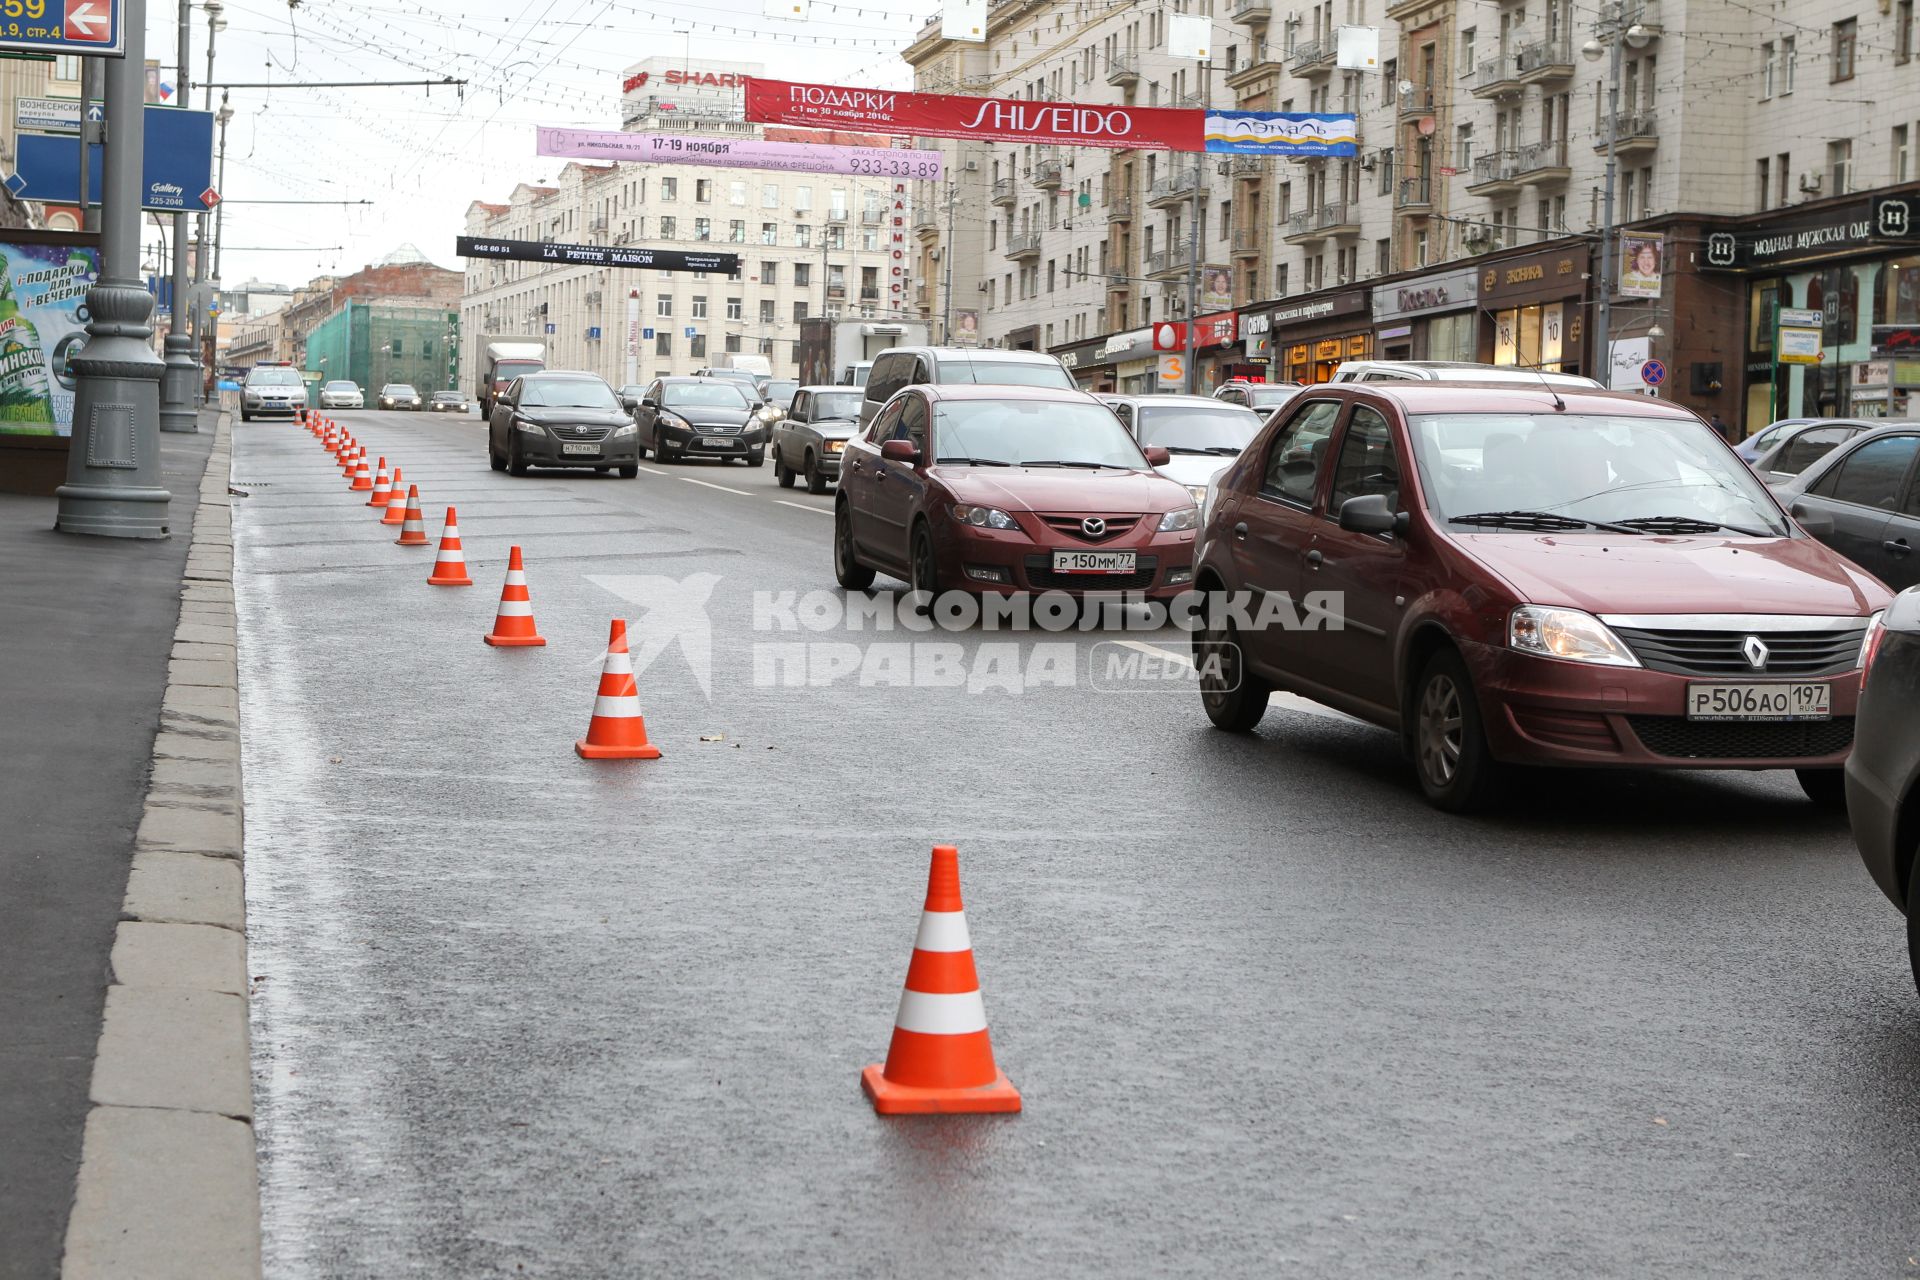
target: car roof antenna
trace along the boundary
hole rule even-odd
[[[1541,381],[1543,387],[1552,397],[1556,411],[1564,412],[1566,408],[1564,401],[1555,387],[1548,381],[1539,365],[1535,364],[1520,366],[1535,373],[1536,377]]]

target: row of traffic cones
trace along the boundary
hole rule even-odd
[[[1003,1113],[1020,1111],[1021,1095],[995,1063],[960,890],[957,848],[940,844],[933,848],[927,893],[885,1063],[868,1065],[862,1073],[862,1086],[878,1114]],[[647,739],[623,619],[613,619],[588,733],[574,747],[584,759],[657,759],[662,752]],[[307,426],[334,453],[354,492],[370,492],[367,507],[383,509],[382,524],[401,524],[398,545],[428,545],[417,485],[405,485],[397,464],[389,475],[384,456],[369,470],[366,449],[331,422],[309,411]],[[521,547],[510,547],[508,566],[494,625],[483,641],[493,647],[544,647],[534,620]],[[455,510],[449,506],[429,585],[470,587]]]

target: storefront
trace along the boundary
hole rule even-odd
[[[1902,192],[1837,201],[1708,231],[1700,270],[1745,274],[1743,425],[1747,432],[1784,417],[1907,417],[1920,410],[1920,367],[1901,349],[1901,333],[1920,327],[1920,238],[1908,233],[1920,216],[1920,197]],[[1799,363],[1777,358],[1776,337],[1782,311],[1816,312],[1821,330],[1817,363]]]
[[[1372,315],[1375,327],[1375,354],[1385,360],[1475,361],[1478,347],[1477,301],[1480,270],[1470,267],[1379,285],[1372,290]]]
[[[1313,384],[1330,381],[1337,366],[1345,360],[1370,358],[1374,350],[1368,293],[1361,290],[1348,290],[1279,304],[1250,313],[1265,320],[1272,358],[1268,376],[1271,381]]]
[[[1479,268],[1477,307],[1480,315],[1477,357],[1481,363],[1577,373],[1587,373],[1584,345],[1586,336],[1585,307],[1590,254],[1585,243],[1500,259]]]
[[[1232,371],[1243,364],[1243,355],[1239,343],[1239,315],[1234,310],[1203,314],[1197,319],[1194,340],[1198,374],[1195,386],[1200,394],[1210,394],[1212,390],[1232,376]]]
[[[1137,387],[1126,385],[1127,379],[1133,377],[1139,390],[1151,390],[1153,349],[1151,330],[1145,328],[1076,343],[1057,346],[1050,350],[1073,375],[1079,386],[1084,390],[1100,392],[1132,391]],[[1146,374],[1144,385],[1137,381],[1140,372]]]

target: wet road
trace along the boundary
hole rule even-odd
[[[270,1276],[1217,1275],[1885,1275],[1920,1271],[1920,1019],[1896,915],[1867,880],[1839,822],[1806,806],[1790,775],[1548,776],[1507,816],[1456,820],[1428,810],[1387,736],[1310,708],[1275,708],[1254,739],[1212,732],[1192,695],[1072,688],[757,687],[755,645],[901,638],[754,632],[752,592],[830,588],[828,498],[775,488],[770,468],[648,466],[640,478],[490,474],[477,421],[359,412],[351,426],[422,486],[431,537],[455,502],[475,588],[427,588],[431,551],[398,549],[302,430],[236,427],[236,475],[255,495],[236,505],[256,1072]],[[859,1068],[884,1056],[924,888],[928,846],[956,842],[997,1057],[1027,1100],[1021,1117],[879,1121],[858,1089]],[[711,621],[710,693],[701,687],[698,625],[643,666],[640,697],[663,761],[615,766],[577,761],[609,617]],[[522,544],[544,650],[484,647],[509,544]],[[961,635],[966,662],[1005,637]]]

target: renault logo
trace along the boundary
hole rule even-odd
[[[1768,647],[1756,636],[1750,635],[1743,640],[1741,652],[1754,670],[1762,670],[1766,665],[1769,655]]]
[[[1088,537],[1097,538],[1103,536],[1106,531],[1106,522],[1100,517],[1085,517],[1082,522],[1082,530]]]

